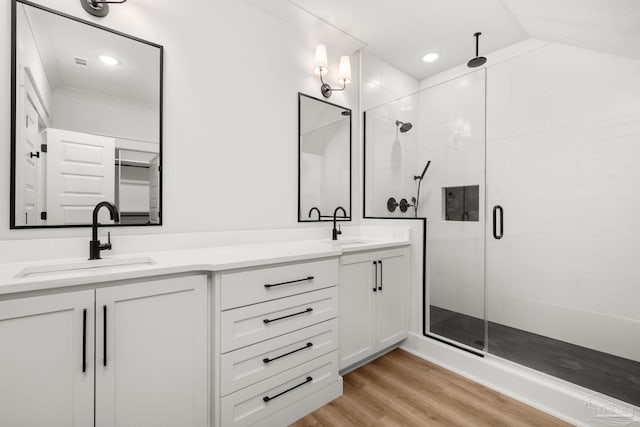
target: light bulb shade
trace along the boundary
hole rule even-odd
[[[345,85],[351,83],[352,76],[351,75],[351,71],[350,60],[349,56],[341,56],[339,64],[339,68],[338,79],[339,82],[345,84]]]
[[[315,53],[315,60],[314,73],[318,75],[323,75],[327,73],[328,69],[327,51],[325,45],[317,45]]]

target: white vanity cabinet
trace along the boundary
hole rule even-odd
[[[118,426],[154,427],[163,426],[208,426],[208,335],[207,320],[208,316],[207,275],[191,275],[102,287],[82,291],[4,300],[0,302],[0,425],[17,426],[113,427]]]
[[[408,331],[409,286],[408,275],[408,248],[394,249],[347,254],[341,257],[339,294],[340,308],[340,370],[356,365],[369,357],[398,343],[407,337]]]
[[[214,404],[215,425],[220,427],[253,426],[286,426],[342,394],[342,382],[338,372],[338,322],[339,298],[338,294],[339,266],[338,257],[329,258],[217,273],[214,277],[214,304],[216,308],[213,323],[217,329],[213,352],[215,359],[214,392],[216,398]]]
[[[96,289],[96,427],[134,426],[139,427],[206,426],[208,415],[208,377],[207,280],[205,275],[192,275]]]
[[[0,301],[0,425],[21,427],[34,426],[67,427],[93,427],[94,417],[94,362],[93,358],[94,290],[74,292]]]

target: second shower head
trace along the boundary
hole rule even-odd
[[[396,125],[399,129],[401,133],[405,133],[412,129],[413,124],[409,122],[404,122],[397,120],[396,121]]]

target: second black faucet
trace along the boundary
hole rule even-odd
[[[332,236],[332,240],[338,240],[338,235],[342,234],[341,230],[340,229],[336,227],[337,218],[337,214],[339,210],[341,210],[343,214],[343,218],[347,218],[347,216],[346,212],[344,208],[340,206],[339,206],[334,210],[333,217],[333,225]]]

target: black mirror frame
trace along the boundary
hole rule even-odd
[[[15,178],[16,166],[16,111],[17,92],[16,88],[17,78],[16,66],[17,56],[17,4],[19,3],[45,11],[73,21],[81,23],[159,49],[159,157],[160,172],[159,177],[159,222],[144,224],[106,224],[100,226],[107,227],[137,227],[162,226],[164,214],[163,209],[163,178],[164,174],[163,161],[163,114],[164,46],[102,26],[92,22],[25,0],[12,0],[11,19],[11,99],[11,132],[10,203],[10,229],[40,229],[63,228],[88,228],[93,224],[53,225],[16,225],[15,221],[16,217],[15,207],[16,199]]]
[[[352,220],[353,172],[352,158],[353,154],[352,152],[353,128],[352,110],[343,106],[299,92],[298,93],[298,223],[329,222],[333,222],[333,212],[326,214],[321,214],[320,219],[313,219],[306,216],[308,214],[302,212],[301,199],[301,128],[301,102],[303,97],[327,104],[349,112],[349,196],[348,217],[338,217],[336,221],[346,222]],[[313,218],[317,217],[315,214]]]

